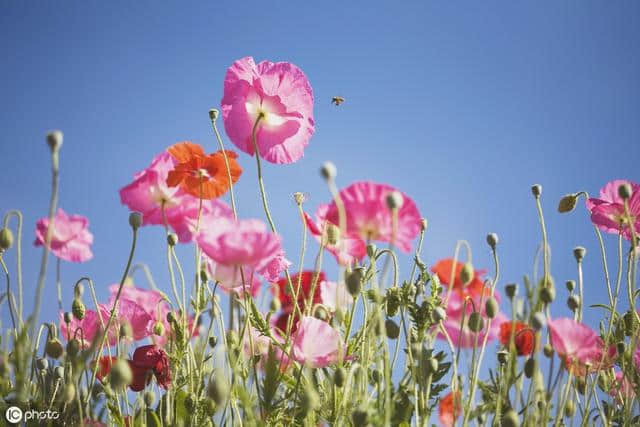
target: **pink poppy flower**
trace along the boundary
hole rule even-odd
[[[83,319],[79,320],[73,317],[71,322],[68,325],[64,320],[64,313],[62,310],[59,314],[59,322],[61,334],[66,340],[76,339],[80,341],[83,347],[83,348],[89,346],[100,329],[100,322],[96,311],[92,310],[86,310]]]
[[[88,229],[89,222],[86,217],[79,215],[69,215],[60,208],[59,208],[54,218],[53,231],[51,236],[50,249],[53,254],[59,258],[71,262],[84,262],[90,260],[93,256],[91,249],[91,245],[93,242],[93,235]],[[36,228],[36,238],[34,244],[36,246],[43,246],[45,242],[49,225],[49,217],[44,217],[37,221]]]
[[[293,357],[299,362],[310,366],[314,368],[322,368],[333,364],[337,362],[343,357],[344,353],[343,344],[339,333],[327,323],[313,317],[305,316],[298,323],[298,327],[293,337]]]
[[[262,275],[266,281],[270,282],[277,281],[283,272],[290,267],[291,263],[285,256],[284,250],[280,250],[280,252],[269,263],[266,267],[262,273]]]
[[[235,293],[241,296],[245,288],[253,298],[258,294],[261,282],[259,278],[250,269],[235,265],[228,265],[218,264],[207,258],[205,260],[210,277],[213,282],[218,282],[218,286],[226,293]]]
[[[638,346],[634,354],[634,361],[636,368],[636,369],[640,375],[640,346]]]
[[[551,338],[551,344],[556,352],[563,361],[566,368],[578,376],[582,376],[589,372],[594,372],[606,366],[610,366],[615,356],[616,351],[613,345],[604,357],[604,361],[601,366],[599,362],[603,359],[604,343],[597,333],[585,325],[570,318],[557,318],[548,322]]]
[[[402,204],[398,209],[398,215],[397,229],[394,236],[392,224],[392,211],[388,208],[386,199],[389,194],[398,190],[388,185],[365,181],[355,183],[344,189],[339,194],[346,209],[346,221],[347,233],[352,233],[365,241],[393,242],[398,248],[405,252],[410,252],[412,240],[417,236],[421,228],[421,216],[414,202],[402,192]],[[339,216],[336,204],[332,201],[326,210],[325,219],[335,225],[339,225]]]
[[[168,223],[177,235],[181,243],[188,243],[193,241],[196,237],[198,225],[198,212],[200,209],[200,218],[199,229],[202,230],[212,226],[218,218],[233,218],[233,214],[231,209],[228,204],[223,201],[218,199],[208,200],[203,200],[201,211],[200,208],[200,200],[192,197],[186,197],[183,201],[180,209],[171,213],[168,218]]]
[[[211,226],[201,232],[196,240],[205,254],[218,265],[230,267],[243,267],[254,274],[269,275],[272,262],[280,256],[282,252],[281,241],[278,235],[267,230],[266,225],[258,220],[236,220],[220,218]]]
[[[356,260],[360,260],[366,255],[366,243],[356,234],[347,232],[344,236],[340,236],[338,242],[332,245],[326,244],[325,248],[334,256],[340,265],[350,265]],[[327,222],[326,217],[329,205],[321,205],[316,212],[316,222],[309,215],[305,213],[305,218],[307,225],[309,231],[319,243],[322,243],[325,232]]]
[[[224,84],[224,95],[221,103],[225,130],[230,140],[241,150],[253,156],[252,130],[258,117],[263,115],[256,132],[256,141],[261,158],[273,163],[291,163],[300,159],[314,131],[313,108],[313,94],[312,89],[304,73],[292,63],[263,61],[256,65],[252,57],[246,57],[235,61],[227,71]]]
[[[609,391],[609,395],[615,398],[618,403],[622,403],[629,400],[635,398],[635,393],[633,384],[620,370],[616,370],[615,374],[615,378],[613,383]]]
[[[631,234],[629,225],[625,218],[624,202],[618,194],[618,188],[623,184],[627,183],[631,185],[632,189],[632,194],[629,200],[629,210],[632,217],[636,232],[640,234],[640,185],[630,181],[622,180],[615,180],[606,184],[600,191],[600,198],[592,198],[588,199],[586,204],[588,209],[591,213],[591,220],[600,229],[608,233],[618,234],[621,230],[624,237],[630,240]]]
[[[334,312],[338,309],[344,310],[346,308],[353,302],[353,298],[349,293],[343,281],[339,283],[330,281],[323,281],[319,283],[321,303],[332,312]]]

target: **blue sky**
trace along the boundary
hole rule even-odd
[[[68,212],[88,215],[95,238],[93,261],[81,265],[63,264],[64,299],[70,304],[74,281],[89,274],[97,284],[99,296],[107,296],[107,285],[119,280],[130,245],[127,208],[120,205],[118,191],[162,149],[186,138],[217,150],[206,111],[220,104],[224,71],[234,60],[243,56],[295,63],[305,71],[314,89],[316,132],[302,160],[290,166],[265,165],[265,179],[275,220],[291,258],[296,259],[301,234],[291,193],[299,190],[310,194],[309,211],[328,199],[328,193],[317,171],[322,161],[333,160],[338,167],[340,187],[361,179],[390,183],[410,195],[430,222],[423,257],[429,264],[452,253],[456,239],[467,238],[473,247],[475,267],[492,269],[485,234],[499,233],[502,276],[500,287],[529,273],[540,236],[530,184],[543,184],[543,200],[552,249],[552,273],[558,283],[576,277],[572,248],[579,243],[587,248],[585,275],[586,305],[605,301],[606,294],[595,236],[582,204],[572,215],[558,215],[554,209],[564,193],[582,190],[595,194],[606,181],[616,178],[640,179],[640,2],[405,2],[394,8],[374,2],[192,2],[141,2],[3,2],[0,6],[0,98],[1,211],[20,208],[25,215],[24,270],[27,308],[32,304],[40,251],[32,247],[34,223],[47,212],[50,182],[48,150],[43,139],[48,129],[61,128],[66,136],[61,155],[60,205]],[[135,260],[149,264],[160,287],[169,291],[162,229],[143,228]],[[255,161],[243,153],[239,159],[245,171],[237,187],[240,216],[263,218],[256,182]],[[42,319],[51,321],[56,315],[53,275],[47,284]],[[560,285],[553,315],[563,314],[567,292]],[[601,313],[587,309],[586,320],[594,327]],[[344,95],[346,102],[337,108],[329,104],[333,95]],[[0,310],[3,327],[10,321],[4,304]],[[408,259],[404,257],[399,272],[409,274]],[[607,246],[613,251],[616,238],[606,235]],[[184,261],[191,260],[192,249],[183,249]],[[13,252],[6,257],[13,266]]]

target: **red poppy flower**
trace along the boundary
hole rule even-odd
[[[101,381],[107,376],[109,375],[111,368],[113,364],[117,359],[116,357],[102,356],[97,361],[98,365],[98,369],[96,373],[96,377]],[[94,360],[93,364],[94,368],[96,363]]]
[[[300,279],[300,288],[298,296],[298,305],[301,310],[305,309],[306,302],[309,297],[316,272],[312,271],[305,271],[300,273],[296,274],[291,277],[291,282],[293,286],[293,291],[297,291],[298,282]],[[278,281],[272,288],[273,294],[279,298],[283,311],[288,312],[292,312],[294,308],[293,297],[287,278]],[[316,304],[321,302],[320,283],[326,280],[325,274],[319,271],[312,303]]]
[[[441,399],[439,405],[439,420],[442,426],[454,426],[456,419],[460,416],[462,407],[461,406],[461,394],[458,390],[450,393]]]
[[[532,328],[524,322],[515,321],[515,327],[514,342],[518,356],[529,355],[533,352],[535,343],[535,334]],[[512,321],[502,322],[500,326],[499,338],[503,346],[508,346],[511,338],[512,330]]]
[[[439,261],[430,269],[438,278],[442,284],[451,286],[450,281],[454,260],[451,258],[447,258]],[[464,264],[456,261],[455,266],[453,288],[459,289],[465,286],[460,278],[460,274]],[[474,271],[474,275],[471,281],[467,286],[482,286],[483,284],[482,276],[486,272],[483,270]]]
[[[204,199],[215,199],[228,191],[230,186],[224,156],[222,151],[206,155],[201,146],[190,142],[182,142],[169,147],[168,151],[178,164],[167,175],[167,185],[171,187],[179,186],[186,192],[196,197]],[[234,151],[226,151],[232,182],[236,183],[243,171],[236,161],[237,155]]]
[[[167,389],[171,382],[171,377],[168,358],[166,352],[161,348],[154,345],[148,345],[146,346],[138,347],[133,354],[133,360],[128,360],[133,374],[133,380],[130,385],[131,391],[142,391],[153,375],[161,387]]]

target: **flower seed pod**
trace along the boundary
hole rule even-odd
[[[46,140],[48,145],[52,152],[56,152],[59,151],[63,143],[63,133],[58,130],[54,130],[47,133]]]
[[[506,285],[505,286],[505,294],[509,297],[507,298],[513,299],[517,294],[517,284],[515,283],[511,283]]]
[[[437,307],[433,310],[432,314],[433,320],[437,323],[443,321],[447,318],[446,311],[441,307]]]
[[[74,298],[72,302],[72,313],[74,317],[78,320],[82,320],[84,318],[86,310],[84,305],[81,299],[79,298]]]
[[[334,373],[334,378],[333,376],[335,386],[339,388],[343,387],[346,379],[346,373],[343,367],[337,367]]]
[[[577,194],[566,194],[560,201],[558,207],[558,213],[566,213],[570,212],[574,210],[577,204],[578,196]]]
[[[209,116],[211,121],[216,121],[219,116],[219,110],[214,108],[213,108],[209,110]]]
[[[473,266],[470,262],[466,262],[463,266],[460,272],[459,277],[464,286],[468,285],[470,283],[474,276],[474,271]]]
[[[396,322],[395,322],[391,319],[386,319],[385,324],[386,333],[388,338],[391,339],[396,339],[398,338],[400,333],[400,329]]]
[[[334,180],[337,175],[337,169],[335,165],[335,164],[330,161],[326,161],[322,166],[320,170],[321,174],[325,180]]]
[[[366,247],[367,256],[370,258],[374,258],[375,257],[377,252],[377,248],[375,244],[369,243]]]
[[[575,312],[580,306],[580,300],[579,296],[575,295],[571,295],[567,300],[567,305],[572,312]]]
[[[169,311],[166,316],[168,323],[172,325],[173,324],[176,322],[176,318],[174,313],[171,311]]]
[[[340,238],[340,228],[334,224],[330,223],[326,223],[326,232],[327,244],[333,246],[337,244]]]
[[[0,250],[3,251],[7,250],[12,247],[14,239],[12,231],[8,228],[3,228],[1,229],[0,230]]]
[[[155,395],[153,391],[150,390],[144,393],[144,400],[145,404],[147,407],[151,407],[154,403],[155,401]]]
[[[586,392],[586,382],[584,379],[584,378],[579,377],[577,378],[576,379],[576,388],[578,392],[578,393],[584,396]]]
[[[546,318],[543,312],[537,312],[535,313],[534,313],[531,319],[531,324],[534,329],[534,330],[538,331],[542,329],[546,326]]]
[[[73,383],[69,381],[65,386],[63,393],[63,399],[66,404],[70,404],[75,398],[76,393],[76,389]]]
[[[492,250],[495,250],[495,248],[497,245],[499,241],[498,236],[496,233],[491,233],[487,235],[486,239],[488,244]]]
[[[387,206],[390,210],[394,210],[399,209],[402,207],[404,201],[402,193],[398,191],[392,191],[386,195],[386,202]]]
[[[468,324],[468,328],[473,332],[477,333],[481,331],[483,329],[484,325],[484,320],[480,314],[480,313],[475,311],[470,314]]]
[[[550,344],[546,344],[543,348],[543,354],[548,358],[554,357],[553,356],[554,352],[553,348]]]
[[[361,289],[362,273],[362,269],[357,268],[352,271],[346,273],[346,283],[347,289],[352,296],[355,297],[358,295]]]
[[[499,310],[499,305],[497,301],[494,297],[489,297],[486,302],[485,304],[485,308],[487,317],[491,319],[495,318]]]
[[[79,340],[76,339],[72,339],[68,341],[66,348],[67,354],[72,357],[75,357],[78,353],[80,349],[80,344]]]
[[[54,376],[57,380],[61,380],[64,379],[64,374],[65,372],[63,367],[62,366],[58,366],[54,368]]]
[[[131,369],[127,360],[122,359],[118,359],[112,366],[110,371],[109,378],[110,383],[113,388],[118,390],[123,388],[127,386],[131,383],[133,379],[133,375]]]
[[[566,404],[565,405],[565,415],[569,418],[573,417],[576,411],[575,402],[574,404],[573,400],[567,400]]]
[[[168,245],[173,247],[174,246],[179,242],[178,236],[174,233],[169,233],[167,236],[167,243]]]
[[[48,356],[54,359],[61,357],[64,351],[63,347],[60,341],[56,338],[52,338],[47,341],[45,348],[45,351]]]
[[[548,304],[552,303],[555,298],[555,290],[554,288],[550,286],[545,286],[547,287],[543,287],[540,291],[540,297],[543,302],[547,304]]]
[[[226,383],[223,379],[212,376],[207,387],[207,393],[210,398],[215,402],[218,407],[220,407],[226,402],[228,394],[228,387]]]
[[[524,373],[527,378],[531,378],[533,375],[536,369],[536,365],[537,365],[536,361],[533,357],[529,357],[525,363],[524,368]]]
[[[39,370],[47,370],[49,365],[48,362],[48,360],[44,358],[38,358],[36,361],[36,365]]]
[[[368,414],[366,410],[367,409],[363,407],[354,410],[351,415],[351,419],[354,427],[365,427],[368,423]]]
[[[542,187],[540,184],[536,184],[531,187],[531,191],[534,196],[535,197],[537,198],[541,196],[542,192]]]
[[[504,364],[507,363],[509,355],[509,352],[504,350],[502,350],[497,352],[497,358],[500,364]]]
[[[65,312],[63,316],[64,320],[64,321],[66,324],[70,324],[73,319],[73,314],[70,312]]]
[[[164,335],[165,331],[164,323],[157,321],[153,327],[153,334],[157,336],[161,336]]]
[[[504,427],[519,427],[520,423],[519,418],[517,412],[512,409],[510,409],[503,415],[502,419],[502,423],[501,426]]]
[[[143,221],[142,214],[138,212],[131,212],[129,216],[129,223],[133,230],[136,230],[142,225]]]
[[[211,348],[215,348],[217,344],[217,337],[215,336],[210,336],[208,340],[208,343]]]
[[[576,286],[576,282],[573,280],[567,280],[565,283],[566,288],[569,292],[573,292]]]
[[[578,246],[573,249],[573,253],[575,258],[578,262],[582,261],[582,260],[586,254],[586,250],[585,248],[581,246]]]
[[[632,188],[630,184],[626,182],[625,182],[618,187],[618,194],[623,200],[627,200],[631,197],[632,193]]]

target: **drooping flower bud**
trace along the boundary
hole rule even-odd
[[[497,300],[493,297],[489,297],[486,302],[485,307],[487,317],[491,319],[495,318],[499,310],[499,306]]]
[[[346,273],[346,283],[347,289],[352,296],[355,297],[359,294],[362,285],[361,280],[362,282],[362,271],[359,267],[349,272]]]
[[[366,410],[366,408],[362,407],[363,408],[358,408],[353,411],[351,415],[351,419],[354,426],[355,427],[363,427],[367,426],[368,422],[368,414]]]
[[[144,400],[145,404],[147,407],[151,407],[155,401],[155,395],[153,391],[149,390],[150,391],[146,391],[144,395]]]
[[[433,310],[432,314],[433,320],[437,323],[438,323],[445,320],[447,316],[445,310],[441,307],[437,307]]]
[[[64,320],[65,323],[70,324],[73,319],[73,314],[70,312],[65,312],[63,316]]]
[[[133,334],[133,331],[131,326],[129,322],[125,322],[120,325],[119,332],[119,338],[122,338],[127,339],[132,338]]]
[[[428,227],[428,220],[425,218],[421,218],[420,222],[421,228],[422,231],[426,231]]]
[[[72,357],[75,357],[78,353],[80,349],[80,344],[79,340],[76,339],[72,339],[68,341],[66,348],[67,354]]]
[[[49,361],[45,358],[38,358],[36,361],[36,365],[39,370],[47,370],[49,365],[48,362]]]
[[[165,331],[164,323],[157,321],[153,327],[153,334],[157,336],[161,336],[164,335]]]
[[[131,212],[129,216],[129,223],[132,228],[132,229],[136,230],[141,226],[143,221],[142,214],[138,212]]]
[[[375,244],[371,243],[366,246],[367,257],[368,256],[369,258],[373,258],[375,257],[377,252],[377,248]]]
[[[320,401],[318,394],[312,386],[308,384],[304,389],[301,396],[300,403],[300,412],[304,419],[307,415],[311,412],[318,408]]]
[[[329,314],[327,310],[324,306],[320,304],[316,304],[313,309],[313,313],[314,317],[318,319],[323,321],[327,321],[329,318]]]
[[[210,336],[208,340],[208,343],[211,348],[215,348],[217,344],[217,337],[215,336]]]
[[[270,305],[270,311],[275,312],[281,309],[281,302],[279,298],[277,297],[275,297],[271,300]]]
[[[565,415],[569,418],[573,417],[575,414],[576,410],[575,403],[572,401],[574,400],[567,400],[566,404],[565,405]]]
[[[479,312],[475,311],[470,314],[468,324],[469,330],[476,333],[480,332],[483,329],[484,325],[484,320],[482,317]]]
[[[169,233],[167,236],[167,241],[168,245],[173,247],[174,246],[178,243],[179,240],[177,235],[174,233]]]
[[[509,354],[510,353],[504,350],[501,350],[497,352],[497,358],[500,364],[505,364],[508,360]]]
[[[499,241],[498,235],[495,233],[491,233],[487,235],[486,239],[488,244],[491,248],[493,250],[495,250],[495,248],[497,245]]]
[[[531,378],[533,375],[536,369],[536,361],[533,357],[529,357],[525,363],[524,367],[524,371],[525,375],[527,378]]]
[[[466,262],[461,269],[459,276],[459,277],[461,281],[464,286],[468,285],[470,283],[474,276],[474,271],[473,266],[470,262]]]
[[[84,318],[86,310],[84,305],[81,299],[79,298],[74,298],[72,302],[72,311],[73,315],[76,319],[81,320]]]
[[[109,377],[111,386],[116,389],[121,389],[132,383],[133,375],[129,363],[123,359],[119,359],[112,365]]]
[[[76,389],[73,383],[71,382],[70,382],[65,385],[65,387],[63,391],[63,399],[66,404],[70,404],[75,398],[76,393]]]
[[[502,422],[502,427],[519,427],[520,423],[519,418],[517,412],[512,409],[510,409],[503,415]]]
[[[228,394],[228,387],[226,383],[222,378],[217,378],[214,374],[210,380],[207,387],[207,393],[210,398],[215,402],[218,407],[220,407],[226,402]]]
[[[553,356],[554,352],[553,348],[550,344],[546,344],[543,348],[543,354],[548,358],[554,357]]]
[[[45,348],[45,351],[48,356],[54,359],[61,357],[64,351],[63,347],[60,341],[56,338],[52,338],[47,341]]]
[[[427,359],[426,367],[427,371],[427,374],[431,375],[435,375],[438,371],[439,367],[439,361],[435,357],[431,357]]]
[[[335,164],[330,161],[328,161],[324,163],[323,164],[320,171],[322,176],[327,180],[334,180],[337,175],[337,169],[335,165]]]
[[[13,235],[12,231],[8,228],[3,228],[1,229],[0,230],[0,250],[7,250],[12,247],[14,238]]]
[[[65,377],[64,376],[65,372],[63,366],[58,366],[54,368],[54,375],[56,379],[61,380]]]
[[[577,204],[578,199],[577,194],[566,194],[560,201],[558,207],[558,213],[566,213],[570,212],[574,210]]]
[[[547,304],[548,304],[552,303],[555,298],[556,294],[555,292],[555,288],[551,286],[544,286],[540,291],[540,297],[543,302]]]
[[[388,338],[391,339],[397,339],[400,333],[400,329],[398,325],[391,319],[386,319],[385,324],[386,333]]]

